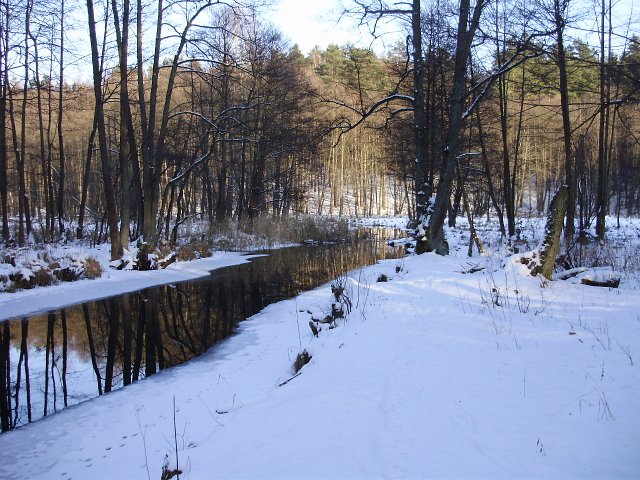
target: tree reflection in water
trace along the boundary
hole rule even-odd
[[[239,322],[258,312],[268,304],[291,297],[322,284],[343,273],[385,258],[397,258],[403,254],[403,250],[386,247],[384,242],[363,241],[353,244],[325,245],[274,250],[245,264],[216,270],[209,277],[197,281],[166,285],[71,307],[27,318],[4,321],[0,329],[0,413],[3,431],[39,419],[65,407],[116,389],[162,370],[185,362],[205,352],[213,345],[231,334]]]

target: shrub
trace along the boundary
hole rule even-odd
[[[26,270],[22,270],[14,273],[9,276],[10,280],[14,283],[14,287],[17,289],[30,289],[36,286],[36,282],[35,277],[31,271]]]
[[[203,243],[197,243],[185,245],[179,248],[176,254],[177,260],[182,261],[189,261],[201,258],[206,258],[211,256],[208,246]]]
[[[41,268],[35,272],[34,276],[35,284],[38,286],[50,286],[53,281],[52,275],[50,270],[46,268]]]
[[[92,257],[87,257],[85,262],[85,266],[84,277],[88,279],[95,279],[101,277],[102,273],[102,267],[100,263],[96,259]]]
[[[212,256],[211,252],[209,248],[206,244],[202,243],[198,243],[195,247],[197,252],[199,256],[199,258],[207,258]]]
[[[70,267],[59,268],[54,270],[53,273],[58,280],[62,282],[70,282],[78,280],[82,274],[77,270]]]
[[[184,245],[177,250],[176,255],[176,259],[179,261],[189,261],[193,260],[197,258],[195,248],[191,245]]]

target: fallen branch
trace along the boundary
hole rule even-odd
[[[295,378],[301,375],[301,372],[298,373],[294,375],[294,376],[279,384],[278,387],[281,387],[285,385]]]

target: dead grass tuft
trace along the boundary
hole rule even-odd
[[[100,263],[96,259],[92,257],[87,257],[85,261],[85,266],[84,277],[88,279],[94,279],[98,278],[102,276],[102,267]]]
[[[181,247],[177,250],[176,255],[176,259],[179,261],[189,261],[202,258],[207,258],[211,256],[211,253],[207,245],[203,243],[197,243],[193,244],[188,244]]]
[[[306,349],[298,354],[293,364],[293,373],[296,374],[308,363],[309,363],[312,358],[312,356],[308,353]]]

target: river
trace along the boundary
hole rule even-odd
[[[68,307],[42,314],[7,320],[11,338],[7,384],[12,392],[9,419],[12,428],[40,419],[61,409],[119,388],[162,370],[185,362],[202,354],[218,342],[231,335],[239,322],[255,314],[271,303],[290,298],[301,292],[312,289],[348,272],[386,258],[399,258],[405,253],[402,247],[390,248],[385,239],[401,235],[399,231],[387,229],[372,229],[369,239],[351,243],[300,246],[273,250],[244,264],[214,270],[210,276],[193,281],[164,285]]]

